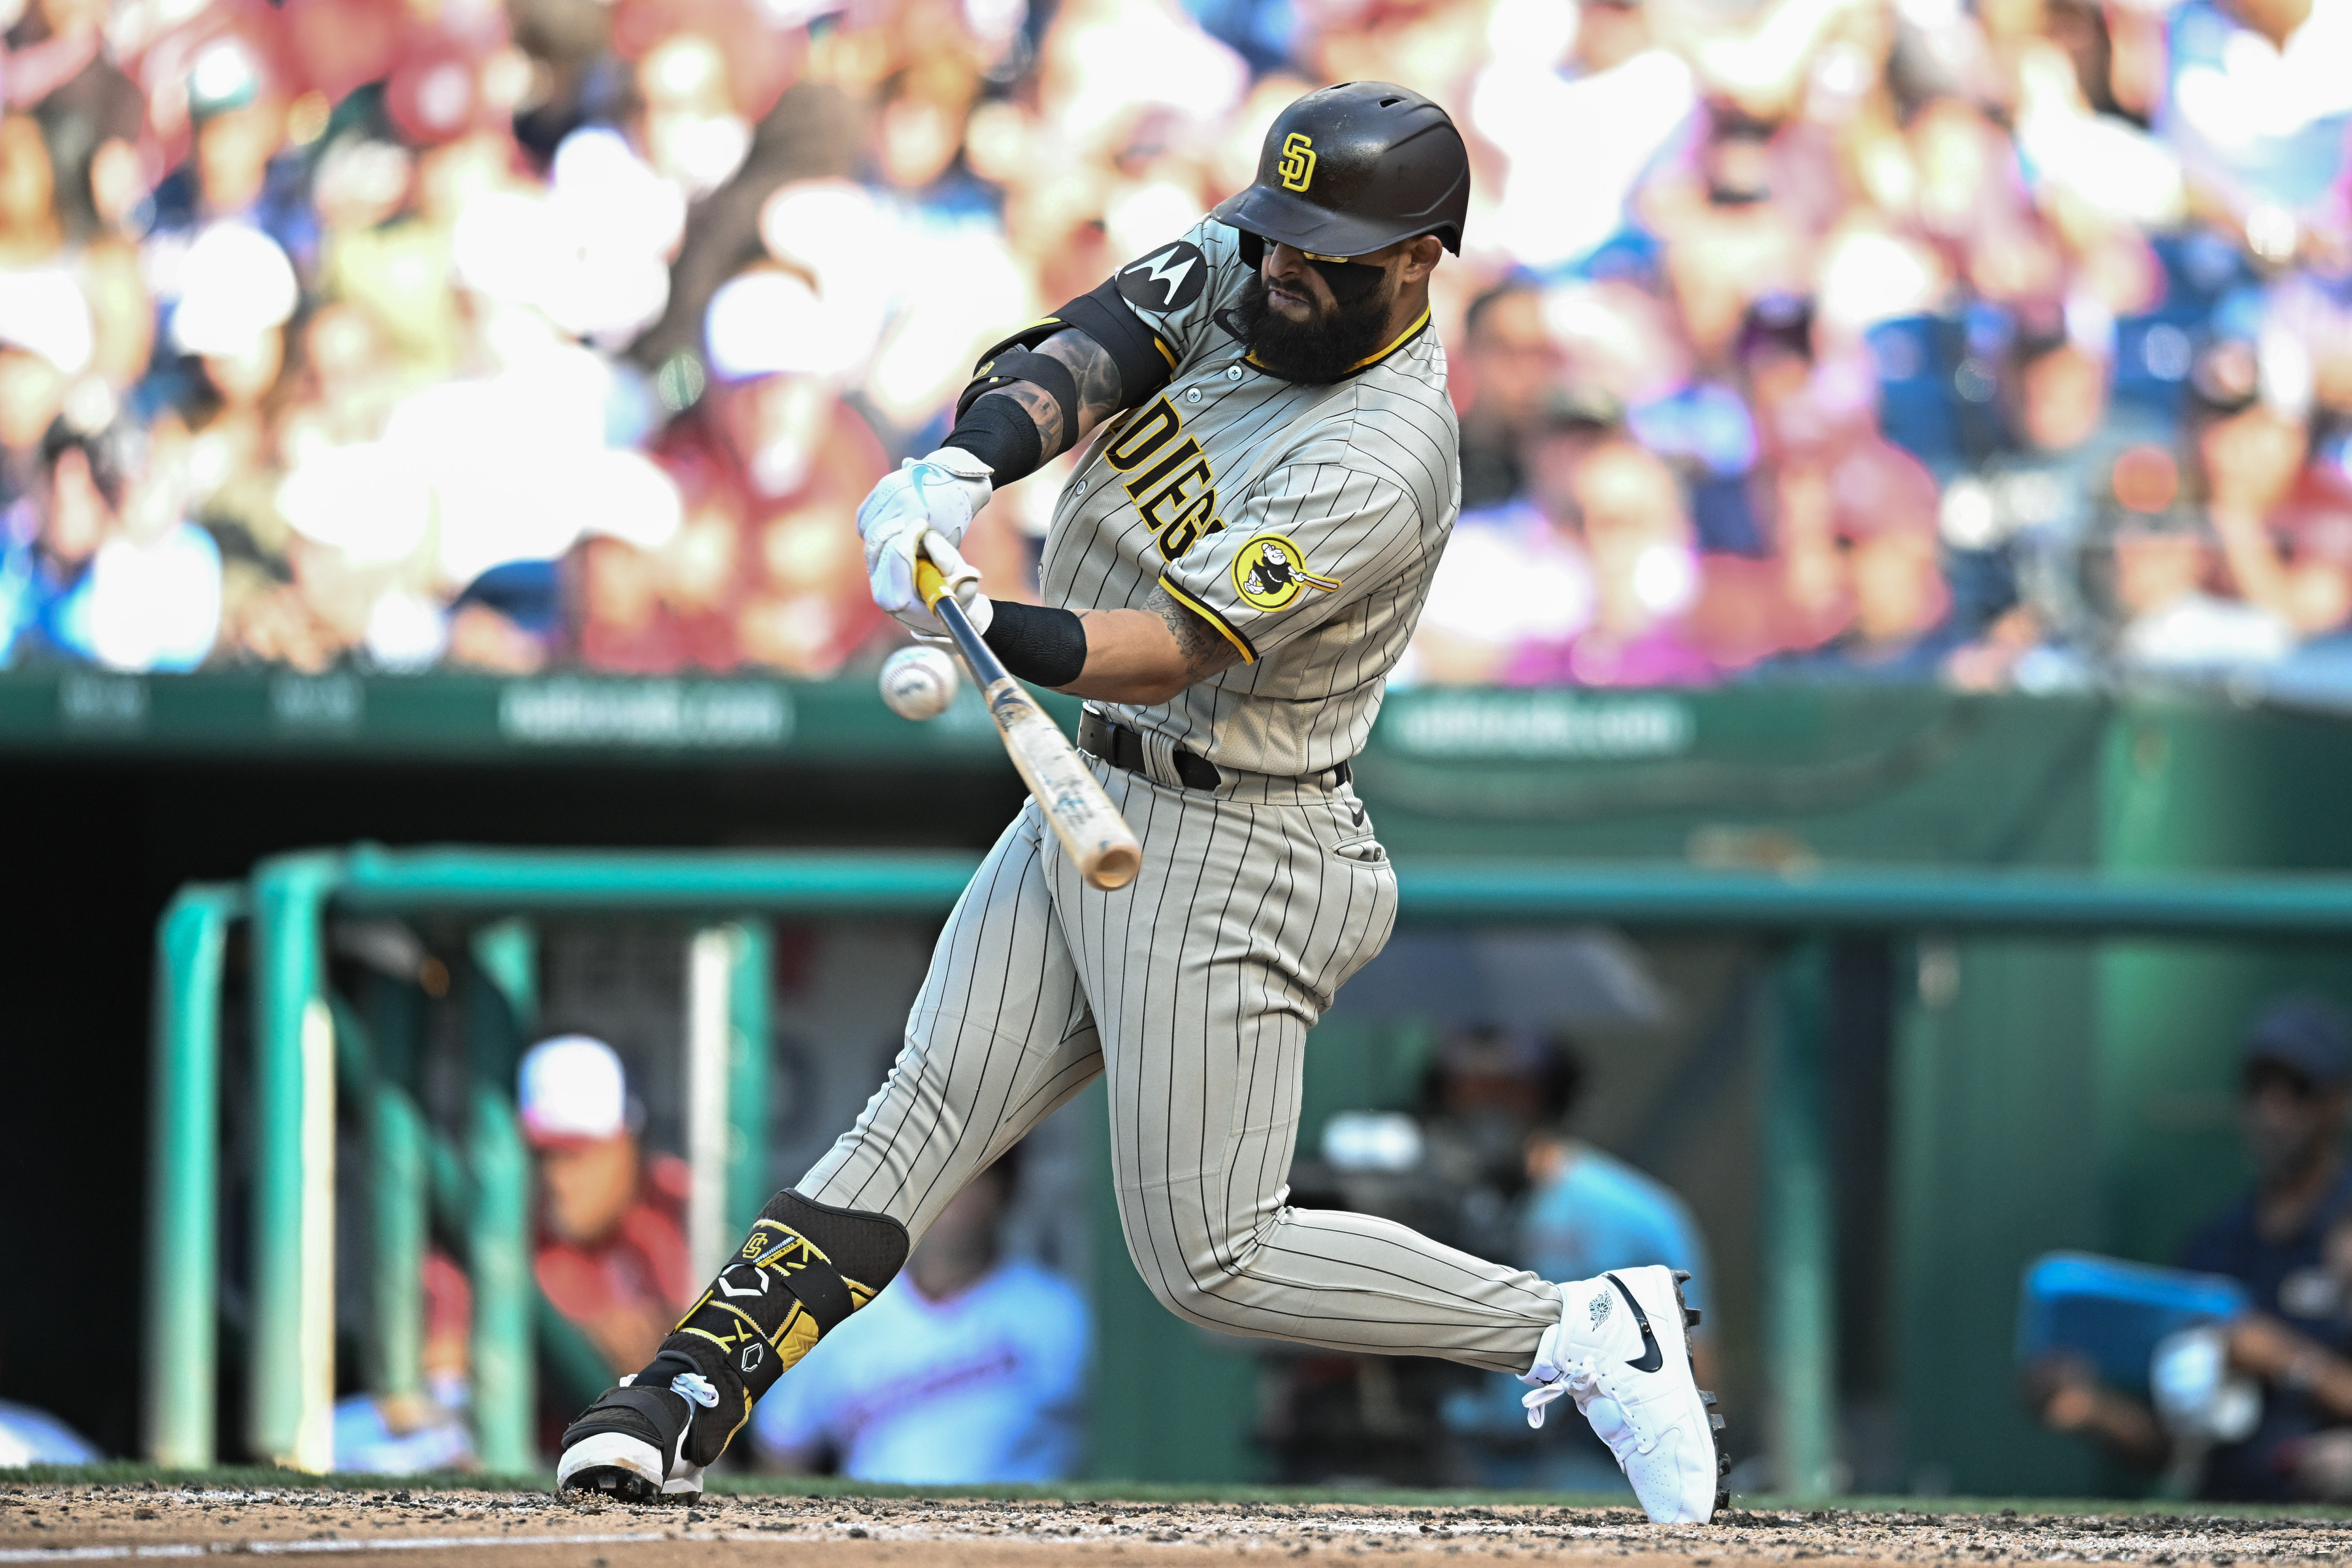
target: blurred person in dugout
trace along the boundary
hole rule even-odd
[[[421,1282],[425,1298],[421,1392],[402,1395],[359,1394],[337,1401],[332,1418],[332,1465],[337,1471],[390,1475],[477,1468],[478,1458],[464,1418],[470,1403],[471,1291],[467,1276],[447,1254],[433,1247],[425,1254]]]
[[[2241,1049],[2241,1126],[2256,1176],[2252,1190],[2195,1233],[2177,1261],[2186,1270],[2228,1277],[2244,1287],[2253,1306],[2225,1327],[2228,1369],[2260,1385],[2260,1421],[2239,1440],[2215,1443],[2204,1456],[2198,1494],[2219,1500],[2352,1500],[2352,1176],[2342,1147],[2352,1091],[2352,1038],[2339,1012],[2316,997],[2296,996],[2275,1002],[2254,1021]],[[2101,1384],[2084,1362],[2062,1354],[2027,1367],[2021,1390],[2029,1406],[2053,1430],[2082,1434],[2133,1467],[2155,1471],[2197,1457],[2183,1450],[2200,1440],[2140,1399]]]
[[[610,1046],[588,1036],[565,1035],[541,1041],[525,1055],[519,1072],[519,1106],[524,1134],[535,1156],[539,1201],[534,1269],[539,1287],[556,1310],[575,1325],[615,1372],[633,1369],[649,1359],[692,1300],[696,1281],[683,1226],[689,1176],[682,1160],[642,1150],[636,1132],[641,1114],[628,1093],[622,1061]]]
[[[1061,1277],[1002,1251],[1001,1224],[1018,1185],[1018,1144],[949,1204],[912,1253],[903,1273],[868,1306],[825,1337],[753,1413],[752,1439],[761,1463],[786,1471],[826,1470],[858,1480],[907,1484],[1044,1483],[1071,1477],[1081,1456],[1084,1380],[1093,1327],[1084,1296]]]
[[[1433,1158],[1444,1162],[1444,1126],[1483,1130],[1488,1162],[1509,1161],[1507,1255],[1549,1279],[1555,1270],[1580,1270],[1585,1279],[1621,1268],[1660,1264],[1692,1275],[1683,1287],[1687,1306],[1704,1313],[1708,1270],[1705,1241],[1686,1205],[1675,1191],[1634,1165],[1574,1135],[1578,1114],[1591,1080],[1586,1058],[1567,1038],[1536,1041],[1498,1029],[1455,1036],[1443,1050],[1435,1080],[1444,1085],[1432,1131]],[[1517,1380],[1490,1377],[1447,1398],[1442,1412],[1481,1485],[1593,1492],[1622,1492],[1624,1479],[1605,1447],[1587,1429],[1529,1431],[1517,1416]],[[1702,1386],[1713,1384],[1713,1343],[1702,1326],[1692,1332],[1693,1364]]]
[[[1572,1103],[1581,1069],[1570,1052],[1538,1031],[1478,1021],[1451,1028],[1435,1043],[1412,1110],[1349,1110],[1328,1118],[1315,1155],[1293,1165],[1292,1201],[1392,1219],[1452,1247],[1528,1266],[1522,1222],[1530,1194],[1530,1141],[1559,1123]],[[1486,1427],[1512,1452],[1539,1439],[1528,1432],[1517,1383],[1427,1357],[1395,1359],[1277,1344],[1262,1350],[1257,1437],[1276,1455],[1276,1477],[1291,1484],[1316,1484],[1348,1477],[1375,1477],[1391,1485],[1456,1485],[1485,1470]]]

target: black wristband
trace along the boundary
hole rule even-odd
[[[1034,472],[1043,460],[1042,440],[1031,414],[1010,395],[992,393],[978,399],[959,419],[941,444],[969,452],[993,469],[992,485],[997,489]]]
[[[1085,664],[1088,641],[1080,617],[1073,612],[1015,602],[993,601],[993,619],[982,638],[1013,677],[1051,688],[1064,687],[1079,678]]]

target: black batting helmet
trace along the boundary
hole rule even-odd
[[[1433,233],[1458,255],[1469,195],[1470,174],[1465,142],[1444,110],[1426,97],[1392,83],[1350,82],[1308,93],[1284,109],[1266,135],[1255,184],[1220,205],[1212,216],[1233,227],[1324,257],[1345,258],[1366,255],[1397,242]]]

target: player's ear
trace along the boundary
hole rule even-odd
[[[1444,250],[1444,242],[1436,235],[1426,235],[1403,243],[1402,249],[1403,265],[1400,274],[1400,281],[1406,283],[1415,283],[1427,279],[1435,269]]]

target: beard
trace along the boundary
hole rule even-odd
[[[1319,308],[1315,319],[1297,323],[1273,310],[1263,273],[1253,273],[1244,282],[1235,310],[1244,342],[1257,363],[1271,374],[1292,382],[1315,384],[1334,383],[1343,378],[1381,348],[1395,294],[1395,284],[1384,276],[1380,286],[1353,300]]]

